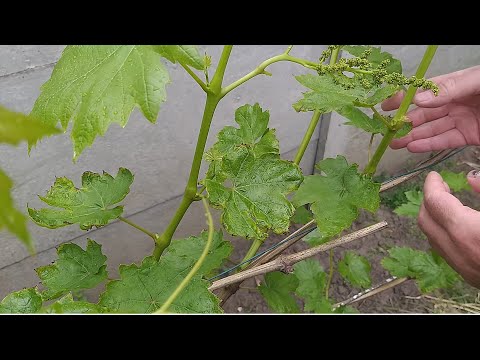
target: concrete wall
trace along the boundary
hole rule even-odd
[[[72,163],[71,141],[67,135],[46,139],[27,157],[26,146],[19,148],[0,146],[0,165],[15,181],[14,197],[19,207],[24,208],[27,203],[32,207],[42,206],[36,195],[45,193],[53,183],[56,176],[67,176],[79,184],[81,174],[87,170],[98,172],[104,170],[115,175],[119,167],[127,167],[136,175],[130,194],[125,201],[125,216],[154,231],[160,232],[167,224],[179,202],[187,179],[203,111],[204,94],[182,68],[168,63],[173,83],[167,87],[168,99],[162,108],[156,125],[151,124],[136,110],[125,129],[113,124],[105,137],[101,137],[81,155],[76,164]],[[83,246],[88,236],[101,244],[109,259],[109,271],[116,277],[118,264],[138,261],[152,251],[152,240],[123,223],[115,222],[101,229],[83,233],[76,225],[55,230],[43,229],[30,222],[29,227],[35,241],[38,254],[31,258],[21,244],[6,232],[0,232],[0,299],[10,291],[37,284],[34,268],[49,263],[55,259],[55,246],[71,240]],[[207,146],[212,145],[219,130],[226,125],[234,125],[234,110],[243,104],[259,102],[262,107],[270,110],[271,119],[270,126],[276,128],[283,156],[292,159],[308,125],[310,114],[297,114],[291,106],[303,89],[292,76],[304,72],[300,66],[289,63],[276,63],[269,67],[272,77],[258,76],[231,93],[220,103],[214,119]],[[0,104],[18,111],[29,112],[40,91],[40,87],[49,77],[55,63],[60,56],[64,46],[0,46]],[[225,83],[230,83],[252,70],[262,61],[284,51],[288,45],[263,46],[235,46],[225,76]],[[203,210],[196,204],[190,209],[176,234],[177,237],[198,233],[205,225]],[[292,52],[296,56],[315,59],[319,57],[325,46],[296,46]],[[301,165],[306,172],[311,171],[316,151],[317,131]],[[215,67],[221,52],[222,46],[202,46],[211,56]]]
[[[370,139],[370,135],[352,126],[343,125],[346,119],[334,112],[331,117],[324,154],[325,157],[333,157],[339,154],[344,154],[349,161],[358,163],[362,169],[367,164],[367,150]],[[440,45],[427,73],[427,77],[432,77],[480,64],[480,45]],[[413,45],[382,45],[382,49],[389,52],[402,61],[403,69],[406,76],[413,76],[427,46]],[[405,149],[395,151],[388,149],[381,162],[378,171],[392,174],[400,171],[405,167],[411,166],[417,161],[423,158],[429,154],[411,154]],[[373,149],[379,144],[382,136],[376,136]]]

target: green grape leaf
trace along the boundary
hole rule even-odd
[[[305,206],[301,206],[297,208],[296,208],[294,214],[291,219],[291,222],[295,224],[306,224],[312,220],[313,216],[311,212]]]
[[[34,142],[39,141],[42,137],[60,133],[60,131],[53,126],[45,124],[30,116],[20,113],[11,111],[1,106],[0,107],[0,143],[6,143],[16,145],[23,141]]]
[[[70,291],[93,288],[103,281],[107,279],[106,263],[107,257],[101,253],[101,246],[92,240],[88,239],[86,250],[75,244],[69,243],[60,245],[57,249],[58,258],[53,264],[37,268],[36,271],[43,284],[47,289],[41,293],[44,300],[50,300]]]
[[[258,289],[266,301],[270,309],[277,313],[299,313],[300,311],[299,307],[293,295],[299,283],[297,277],[293,274],[286,274],[279,272],[272,272],[266,274],[263,282]]]
[[[268,129],[269,115],[268,111],[263,111],[257,102],[254,106],[246,104],[238,108],[235,112],[235,120],[240,126],[240,128],[229,126],[224,127],[217,135],[218,141],[205,154],[205,160],[210,163],[206,178],[212,180],[218,176],[220,182],[226,178],[222,174],[222,163],[225,156],[234,152],[241,151],[245,148],[249,149],[257,158],[267,154],[279,155],[279,143],[276,138],[274,129]]]
[[[120,274],[120,280],[114,280],[107,283],[105,292],[101,294],[99,304],[115,312],[126,313],[150,313],[159,309],[189,272],[198,259],[205,246],[207,236],[204,232],[200,237],[195,239],[191,249],[186,246],[192,238],[172,241],[166,252],[158,262],[151,256],[144,259],[140,265],[121,265],[119,270]],[[191,281],[170,306],[169,311],[177,313],[222,313],[218,298],[208,290],[209,283],[201,277],[209,272],[229,255],[230,249],[222,238],[221,233],[216,233],[214,242],[206,261],[195,275]]]
[[[155,123],[162,103],[166,98],[166,86],[170,81],[167,70],[160,60],[161,56],[152,45],[73,45],[66,47],[49,80],[42,86],[40,95],[35,103],[31,114],[47,125],[55,126],[59,120],[65,132],[71,119],[73,123],[71,135],[75,160],[85,148],[92,145],[97,135],[104,135],[110,125],[115,122],[124,128],[133,110],[137,105],[150,122]],[[31,141],[30,146],[34,145],[36,141]],[[173,56],[171,50],[168,56]]]
[[[305,236],[303,237],[303,241],[305,241],[311,247],[320,245],[327,242],[332,239],[329,237],[325,236],[319,231],[317,227],[316,229],[312,231]]]
[[[363,256],[358,255],[351,251],[347,251],[344,257],[338,264],[338,270],[342,277],[354,286],[362,288],[367,288],[371,286],[371,278],[370,274],[371,270],[371,266],[368,260]]]
[[[20,314],[37,313],[41,309],[42,303],[42,297],[35,288],[28,288],[15,292],[11,293],[4,298],[0,304],[0,314]]]
[[[46,125],[34,118],[20,113],[14,112],[0,106],[0,143],[6,143],[16,145],[23,141],[37,141],[45,136],[59,133],[60,131],[53,126]],[[25,244],[30,253],[34,253],[34,247],[26,226],[27,218],[19,211],[14,206],[13,200],[11,196],[11,191],[13,184],[9,177],[0,170],[0,230],[5,228]]]
[[[394,85],[388,84],[384,86],[374,86],[368,89],[363,86],[361,81],[372,77],[372,75],[355,75],[352,79],[341,75],[342,81],[329,74],[317,75],[309,74],[295,77],[300,83],[313,91],[303,93],[304,97],[292,106],[297,111],[311,111],[316,110],[325,113],[338,110],[345,106],[359,104],[359,106],[367,107],[376,105],[396,93],[402,87]],[[385,52],[381,52],[380,48],[372,48],[372,52],[367,58],[375,70],[383,60],[389,59],[390,62],[385,69],[387,73],[396,72],[402,73],[401,64],[399,60],[395,59],[389,54]],[[344,48],[353,55],[359,56],[368,48],[363,46],[347,46]]]
[[[90,230],[93,226],[98,227],[106,225],[108,222],[117,218],[123,213],[123,206],[111,207],[123,200],[129,192],[134,177],[128,169],[120,168],[115,178],[105,172],[101,175],[93,172],[85,172],[82,176],[82,187],[78,190],[70,179],[64,177],[56,179],[55,183],[47,193],[45,197],[39,196],[42,201],[53,207],[63,208],[65,210],[58,210],[47,208],[43,208],[39,210],[28,208],[29,215],[38,225],[52,229],[74,224],[77,222],[82,230]]]
[[[208,274],[212,271],[219,268],[222,264],[224,260],[228,258],[233,250],[232,244],[228,241],[223,240],[222,233],[219,231],[214,233],[212,243],[208,254],[205,260],[199,269],[199,273],[204,274]],[[189,259],[196,262],[205,247],[208,236],[208,232],[204,230],[199,237],[191,236],[184,239],[173,240],[173,246],[169,246],[169,255]]]
[[[180,64],[194,67],[194,68],[199,70],[203,70],[205,66],[204,59],[199,53],[197,46],[193,45],[154,45],[155,50],[161,55],[173,63],[179,62]]]
[[[365,98],[369,91],[359,87],[355,87],[352,89],[346,89],[340,84],[336,82],[331,76],[327,75],[320,76],[316,75],[308,74],[306,75],[295,76],[300,83],[313,91],[304,93],[304,98],[295,103],[293,106],[296,111],[309,111],[318,110],[323,113],[326,113],[340,109],[347,105],[351,105],[355,102]]]
[[[393,211],[398,215],[413,217],[417,217],[419,213],[421,204],[423,200],[423,192],[416,190],[405,191],[405,195],[408,201],[407,203],[402,204]]]
[[[373,87],[373,89],[374,93],[368,97],[365,101],[365,105],[368,105],[373,106],[382,102],[393,95],[398,92],[402,88],[399,86],[390,84],[386,84],[385,86],[379,88],[377,87]]]
[[[322,294],[318,294],[318,298],[314,301],[310,301],[307,307],[307,303],[306,302],[304,310],[307,311],[312,311],[313,313],[320,314],[327,314],[334,313],[333,306],[332,302],[328,299]]]
[[[315,167],[326,175],[318,174],[307,176],[293,198],[293,204],[297,207],[306,204],[310,204],[319,230],[325,238],[336,235],[350,226],[358,216],[360,207],[373,213],[378,209],[380,201],[379,192],[380,184],[373,182],[371,178],[358,173],[358,164],[349,165],[343,156],[338,156],[334,159],[330,157],[319,162]]]
[[[440,174],[445,182],[447,183],[449,187],[452,191],[457,192],[463,190],[471,190],[471,188],[468,182],[467,178],[465,174],[461,172],[459,173],[455,173],[448,170],[441,170]]]
[[[384,135],[388,131],[387,127],[378,117],[375,113],[372,118],[365,114],[365,113],[354,106],[348,105],[336,110],[340,115],[346,118],[351,121],[346,122],[345,125],[351,125],[373,134],[380,134]],[[395,133],[395,138],[399,138],[404,136],[408,134],[412,128],[411,122],[405,122],[402,128]]]
[[[13,234],[26,245],[27,249],[32,253],[34,252],[34,247],[27,229],[27,218],[19,211],[15,207],[10,192],[13,186],[13,184],[9,177],[0,170],[0,230],[6,229]]]
[[[307,259],[294,265],[294,274],[298,280],[298,286],[294,292],[305,301],[304,308],[305,311],[312,311],[316,313],[323,313],[331,311],[331,304],[325,297],[326,274],[318,261],[311,259]]]
[[[379,120],[370,117],[359,109],[352,105],[348,105],[336,110],[338,114],[350,120],[344,124],[354,126],[372,134],[385,133],[387,129],[385,125]]]
[[[329,75],[316,75],[308,74],[295,77],[300,83],[313,91],[303,93],[304,97],[295,103],[293,106],[296,111],[310,111],[317,110],[323,113],[339,110],[346,106],[358,105],[364,107],[371,107],[381,102],[398,91],[400,87],[387,84],[383,87],[375,86],[369,89],[365,89],[355,79],[351,80],[352,88],[347,88]]]
[[[76,313],[82,314],[89,313],[105,313],[109,310],[96,304],[90,303],[86,301],[74,301],[72,294],[69,293],[57,301],[42,309],[42,312],[47,313],[61,314]]]
[[[361,55],[364,51],[368,49],[372,49],[371,54],[366,59],[376,68],[383,61],[388,59],[390,62],[385,69],[389,73],[395,72],[398,73],[402,73],[402,66],[400,60],[394,58],[390,53],[381,51],[381,47],[376,47],[356,45],[349,45],[342,47],[342,49],[357,57]]]
[[[423,256],[424,253],[407,247],[394,247],[388,251],[390,256],[382,259],[381,263],[383,267],[387,270],[393,275],[399,277],[408,277],[414,273],[411,270],[411,261],[416,257]]]
[[[347,306],[343,305],[345,306],[340,306],[333,311],[333,313],[340,314],[357,314],[358,312],[359,311],[354,308],[349,306]]]
[[[459,275],[438,255],[432,252],[425,252],[405,247],[394,247],[388,251],[390,256],[383,259],[381,263],[383,267],[389,271],[393,275],[399,277],[409,277],[415,279],[421,291],[425,293],[438,289],[446,288],[450,287],[459,280]]]
[[[286,196],[290,192],[297,189],[303,178],[301,171],[297,165],[289,161],[281,160],[279,155],[278,142],[273,131],[268,129],[268,112],[263,112],[259,104],[243,106],[236,110],[235,119],[241,128],[226,127],[219,133],[217,142],[208,153],[206,159],[211,162],[206,178],[203,182],[206,187],[210,203],[222,209],[222,222],[226,230],[233,235],[262,240],[266,238],[269,228],[277,233],[282,233],[288,230],[291,218],[295,209]]]

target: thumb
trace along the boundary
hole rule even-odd
[[[430,79],[439,86],[439,93],[437,97],[430,90],[417,93],[414,98],[414,102],[417,106],[426,107],[439,107],[462,98],[478,94],[480,90],[480,66],[473,67]]]
[[[467,175],[467,179],[470,185],[475,192],[480,193],[480,171],[476,170],[471,170]]]

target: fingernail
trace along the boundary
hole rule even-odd
[[[470,171],[467,175],[467,177],[471,177],[475,178],[480,177],[480,170],[474,170]]]
[[[434,98],[434,94],[430,91],[427,91],[420,93],[415,96],[416,103],[417,102],[426,102],[431,100]]]

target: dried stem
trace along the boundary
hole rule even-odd
[[[394,287],[408,280],[408,278],[399,278],[393,277],[386,280],[381,284],[374,287],[369,288],[364,291],[359,293],[348,299],[338,303],[334,305],[334,309],[340,306],[348,305],[365,299],[377,294],[386,290]]]
[[[286,256],[282,256],[275,260],[253,268],[249,269],[214,282],[208,289],[211,291],[218,289],[231,284],[237,283],[252,277],[276,271],[290,272],[294,264],[323,252],[348,243],[366,236],[386,228],[389,225],[384,221],[383,221],[339,238],[327,243],[296,253]]]

